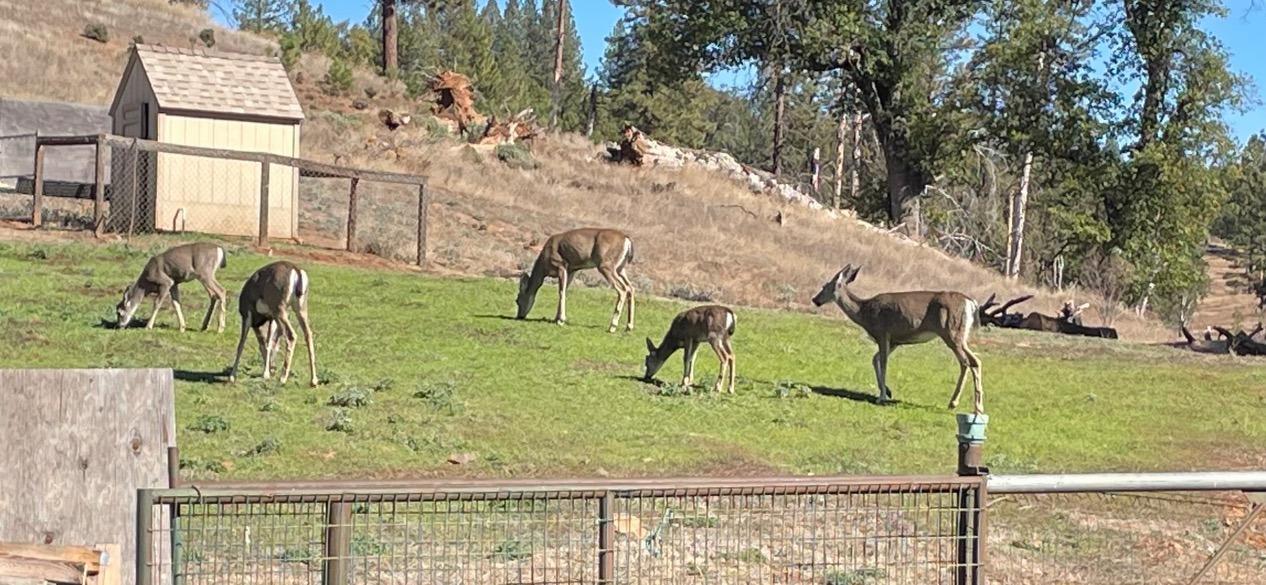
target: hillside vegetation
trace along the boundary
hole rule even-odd
[[[267,478],[447,475],[534,476],[579,474],[942,473],[954,468],[954,421],[944,406],[959,371],[948,350],[936,343],[900,350],[888,371],[898,404],[876,406],[870,360],[874,346],[833,308],[827,316],[739,308],[735,339],[739,383],[734,396],[683,392],[673,385],[681,373],[679,356],[664,366],[662,387],[640,382],[645,335],[659,338],[682,303],[647,299],[639,305],[638,332],[609,335],[604,330],[613,294],[607,288],[576,288],[569,297],[570,326],[552,325],[552,298],[544,294],[529,321],[513,320],[514,283],[488,278],[442,278],[316,262],[301,248],[277,250],[309,268],[319,368],[326,385],[308,389],[304,351],[296,352],[297,380],[286,386],[260,381],[258,353],[249,339],[244,380],[231,386],[222,379],[237,340],[236,291],[253,270],[271,259],[234,246],[219,278],[231,291],[229,331],[178,333],[169,309],[154,330],[110,328],[117,295],[152,253],[174,243],[167,237],[131,244],[0,242],[0,298],[7,299],[0,321],[0,367],[174,367],[177,382],[177,429],[185,474],[192,477]],[[987,409],[991,415],[989,462],[998,471],[1219,468],[1262,465],[1266,438],[1266,366],[1227,358],[1213,360],[1170,350],[1084,339],[1049,340],[1039,334],[986,330],[972,338],[983,365]],[[197,284],[182,287],[187,320],[197,324],[207,303]],[[698,382],[707,388],[718,365],[706,348],[698,361]],[[475,458],[460,467],[445,460],[463,453]]]

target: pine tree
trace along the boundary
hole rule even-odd
[[[257,33],[267,31],[282,30],[284,23],[285,15],[287,11],[287,0],[233,0],[232,16],[239,29]]]

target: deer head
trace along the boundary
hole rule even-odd
[[[823,285],[822,289],[813,297],[812,301],[814,305],[819,307],[836,300],[841,292],[847,289],[847,285],[852,283],[856,278],[860,270],[860,266],[855,268],[850,263],[836,274],[833,278]]]
[[[134,284],[128,286],[124,289],[122,299],[116,306],[116,313],[117,319],[116,324],[118,329],[124,329],[129,325],[144,296],[143,292]]]
[[[516,318],[520,320],[525,319],[532,308],[535,300],[536,292],[531,286],[531,275],[525,272],[520,275],[519,282],[519,291],[516,299],[517,311]]]

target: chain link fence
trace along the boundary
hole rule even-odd
[[[705,485],[697,481],[634,486],[595,483],[572,487],[399,490],[366,488],[288,492],[284,490],[167,490],[142,492],[138,578],[141,584],[254,583],[423,583],[446,584],[505,583],[825,583],[833,585],[876,583],[935,585],[979,582],[983,484],[981,478],[867,479],[740,481]]]

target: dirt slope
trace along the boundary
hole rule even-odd
[[[1239,265],[1237,252],[1220,244],[1210,244],[1204,258],[1209,267],[1210,287],[1207,295],[1202,301],[1192,319],[1192,331],[1202,330],[1207,326],[1221,326],[1233,330],[1239,328],[1250,329],[1263,318],[1258,309],[1256,297],[1248,291],[1243,270]]]

